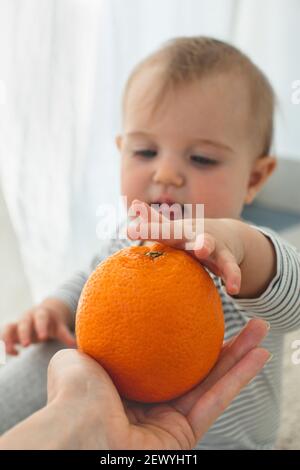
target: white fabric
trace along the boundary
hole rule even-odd
[[[281,0],[238,0],[237,20],[234,35],[235,44],[248,54],[270,79],[279,98],[279,110],[276,114],[276,128],[274,149],[281,158],[289,158],[300,160],[299,134],[300,104],[293,104],[292,97],[294,90],[292,86],[295,81],[300,80],[300,30],[299,26],[300,16],[300,2],[296,0],[285,1]]]
[[[116,202],[119,192],[119,156],[113,139],[120,128],[120,106],[121,92],[128,74],[136,62],[171,37],[182,35],[212,35],[241,46],[270,76],[282,100],[285,121],[280,123],[276,139],[276,147],[282,155],[298,157],[297,136],[300,106],[291,105],[292,81],[300,77],[297,49],[299,42],[298,21],[300,6],[298,0],[263,0],[157,0],[25,0],[0,0],[0,78],[6,87],[6,102],[0,106],[0,180],[13,225],[20,243],[21,252],[34,299],[38,301],[77,268],[86,264],[99,243],[96,236],[97,206],[104,202]]]
[[[82,194],[82,178],[90,132],[91,104],[93,100],[96,58],[99,46],[98,41],[100,6],[97,1],[49,1],[29,0],[23,1],[0,0],[0,46],[1,68],[0,75],[6,85],[6,103],[1,106],[0,125],[1,136],[0,145],[1,184],[14,228],[18,237],[26,271],[30,282],[34,299],[37,300],[75,268],[75,264],[81,261],[78,229],[77,224],[87,228],[84,212],[80,213],[78,209]]]

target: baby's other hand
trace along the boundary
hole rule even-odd
[[[17,322],[6,324],[2,330],[1,334],[1,338],[5,343],[7,354],[17,355],[18,351],[16,345],[20,344],[21,346],[26,347],[33,343],[42,342],[52,339],[57,339],[72,348],[77,344],[75,338],[71,331],[72,317],[71,311],[67,305],[59,299],[51,298],[47,298],[39,304],[26,311]]]

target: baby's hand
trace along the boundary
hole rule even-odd
[[[12,323],[6,325],[3,329],[1,336],[6,346],[6,353],[17,356],[18,352],[15,345],[21,344],[24,348],[34,343],[46,341],[50,339],[57,339],[64,343],[70,347],[74,347],[76,344],[75,338],[71,332],[72,315],[70,310],[64,302],[54,298],[48,298],[38,305],[30,309],[23,314],[19,321]]]
[[[203,233],[198,233],[195,229],[195,223],[198,219],[179,219],[171,221],[160,213],[158,213],[146,203],[136,200],[131,205],[132,212],[128,214],[134,218],[134,214],[139,213],[139,219],[137,224],[129,225],[127,234],[130,239],[142,239],[155,241],[159,241],[179,249],[186,249],[187,241],[192,247],[190,253],[213,273],[221,278],[226,287],[227,292],[232,295],[236,295],[240,292],[241,282],[241,271],[240,266],[244,258],[244,244],[239,229],[239,221],[232,219],[205,219],[205,229]],[[190,230],[193,235],[192,239],[186,238],[184,230],[184,224],[186,228],[190,225]],[[180,238],[175,236],[176,233],[181,233]],[[152,233],[157,233],[153,237]],[[168,234],[166,237],[164,233]]]

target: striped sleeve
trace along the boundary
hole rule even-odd
[[[227,296],[231,298],[238,309],[243,310],[248,317],[256,316],[261,317],[270,323],[273,331],[277,331],[283,333],[300,328],[300,254],[297,249],[279,236],[269,228],[252,225],[250,226],[260,231],[272,241],[276,254],[276,273],[264,292],[258,298],[236,298],[230,295],[223,289]]]

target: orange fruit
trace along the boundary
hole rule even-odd
[[[179,396],[191,389],[206,376],[215,364],[222,346],[224,335],[224,320],[221,299],[213,281],[207,271],[189,253],[158,243],[146,246],[132,246],[118,251],[97,266],[85,284],[79,300],[76,318],[76,332],[79,349],[97,360],[106,370],[114,382],[120,394],[127,399],[144,402],[157,402],[170,400]]]

